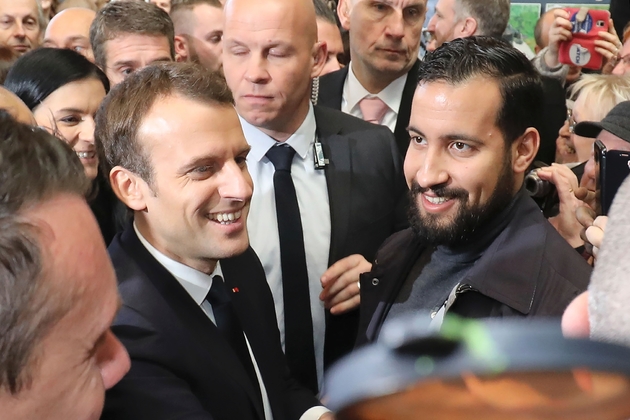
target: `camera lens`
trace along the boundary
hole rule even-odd
[[[544,197],[550,193],[553,187],[551,183],[542,179],[538,177],[536,170],[531,170],[525,178],[525,187],[526,189],[532,197]]]

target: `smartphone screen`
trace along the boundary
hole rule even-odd
[[[630,152],[614,150],[607,150],[601,141],[597,140],[595,146],[595,154],[596,174],[598,174],[596,180],[597,188],[599,192],[598,214],[607,215],[609,211],[617,191],[623,182],[630,173]]]

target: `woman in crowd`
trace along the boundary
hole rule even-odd
[[[86,176],[92,181],[92,192],[88,198],[91,207],[98,221],[107,244],[115,234],[113,207],[116,201],[104,177],[99,175],[98,158],[94,141],[94,117],[101,102],[109,90],[109,83],[107,77],[98,67],[76,52],[66,49],[41,48],[27,53],[16,61],[6,78],[5,87],[16,94],[32,111],[38,125],[50,131],[72,146],[83,164]]]
[[[571,86],[570,91],[571,97],[574,101],[572,106],[568,108],[568,114],[567,119],[559,131],[559,136],[556,142],[556,163],[585,163],[589,158],[593,149],[594,139],[577,136],[573,132],[573,126],[582,121],[601,121],[616,104],[630,99],[630,78],[611,75],[583,75],[578,81]],[[576,175],[581,176],[581,171]]]
[[[593,154],[593,146],[596,139],[577,136],[573,131],[576,124],[583,121],[601,121],[616,104],[630,99],[630,78],[621,76],[609,75],[583,75],[580,80],[572,86],[571,91],[574,99],[574,103],[568,114],[567,120],[559,132],[559,137],[557,141],[557,163],[578,163],[571,169],[565,165],[556,164],[549,167],[538,169],[539,178],[552,182],[555,186],[558,193],[559,203],[559,214],[548,219],[563,237],[576,249],[581,249],[584,243],[580,235],[582,228],[576,217],[575,213],[578,207],[588,204],[577,198],[574,193],[580,185],[585,187],[591,184],[586,181],[592,171],[585,171],[585,165]]]

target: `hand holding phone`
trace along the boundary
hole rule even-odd
[[[571,26],[572,39],[560,43],[559,48],[559,61],[564,64],[582,67],[590,69],[601,69],[603,62],[603,55],[596,50],[596,41],[600,39],[599,33],[608,31],[609,27],[610,13],[604,10],[594,10],[583,7],[581,8],[566,8]]]
[[[595,162],[596,182],[596,201],[597,199],[596,211],[598,215],[608,215],[612,203],[617,191],[625,179],[630,173],[630,152],[614,150],[607,150],[605,146],[600,140],[596,140],[594,158]]]

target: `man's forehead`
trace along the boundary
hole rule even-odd
[[[23,15],[26,14],[30,14],[34,16],[38,16],[38,9],[37,5],[36,0],[0,0],[0,14],[12,14],[10,15],[19,14]]]

